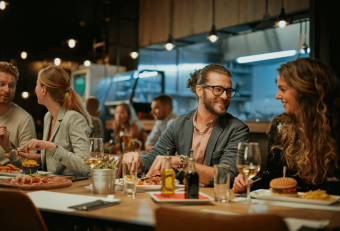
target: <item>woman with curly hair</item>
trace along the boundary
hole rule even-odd
[[[312,58],[301,58],[282,64],[278,71],[279,73],[277,81],[278,91],[275,99],[281,100],[285,109],[285,113],[274,118],[267,134],[269,141],[267,161],[266,167],[264,172],[257,175],[263,179],[254,184],[252,189],[264,188],[268,188],[270,180],[283,176],[283,166],[287,167],[287,175],[296,179],[298,183],[298,191],[305,191],[319,189],[323,189],[333,194],[337,192],[331,182],[328,182],[328,178],[333,177],[340,178],[339,135],[340,128],[339,123],[340,110],[339,89],[339,80],[330,67],[322,62]],[[241,175],[239,175],[233,186],[233,190],[236,192],[244,191],[248,181]]]

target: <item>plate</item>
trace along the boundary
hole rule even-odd
[[[0,172],[0,176],[2,176],[15,177],[17,175],[24,175],[24,174],[20,172],[14,173],[4,173]],[[53,174],[53,172],[39,171],[38,170],[38,174],[42,175],[40,176],[45,176],[51,174]]]
[[[163,203],[172,203],[191,204],[204,204],[214,200],[214,199],[207,195],[201,192],[199,192],[199,199],[184,199],[184,192],[176,192],[175,197],[176,198],[162,198],[160,192],[149,192],[149,193],[156,202]]]
[[[305,193],[301,192],[298,192],[298,198],[291,197],[287,197],[271,196],[271,191],[269,190],[260,189],[252,192],[250,192],[250,196],[256,199],[260,199],[278,201],[292,202],[308,204],[325,205],[330,205],[339,201],[340,200],[340,196],[329,195],[331,196],[336,200],[332,201],[327,201],[319,200],[305,199],[299,198]]]
[[[160,190],[162,185],[136,185],[136,189],[141,190]],[[119,179],[116,179],[116,185],[123,187],[122,181],[119,181],[123,179],[121,178]],[[176,181],[176,187],[180,188],[184,188],[184,185],[179,184],[177,179]]]

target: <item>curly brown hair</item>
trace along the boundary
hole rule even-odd
[[[0,72],[8,73],[9,74],[13,75],[13,76],[15,80],[15,82],[17,82],[19,77],[19,72],[16,66],[15,66],[10,63],[1,61],[0,64]]]
[[[339,120],[340,111],[339,88],[339,80],[330,67],[322,62],[312,58],[299,58],[281,65],[278,71],[280,76],[283,77],[287,84],[295,89],[297,93],[296,95],[297,107],[294,114],[284,116],[282,136],[280,144],[272,147],[271,152],[273,153],[274,149],[278,149],[282,150],[282,156],[286,161],[289,169],[295,170],[298,176],[308,183],[316,185],[321,183],[326,180],[328,176],[332,176],[335,168],[339,168]]]
[[[190,88],[191,92],[195,93],[197,97],[196,90],[196,86],[201,84],[205,84],[208,80],[208,76],[210,72],[214,72],[225,75],[231,77],[232,77],[232,73],[226,68],[222,65],[218,64],[210,64],[199,70],[195,70],[193,74],[192,72],[190,75],[190,77],[187,82],[187,88]]]
[[[70,86],[70,78],[66,71],[62,68],[57,66],[51,66],[40,70],[38,76],[42,87],[44,86],[50,94],[53,100],[59,103],[67,110],[73,110],[78,112],[84,116],[87,121],[88,125],[91,126],[91,119],[89,115],[84,106],[80,97]]]

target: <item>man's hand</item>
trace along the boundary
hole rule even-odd
[[[6,152],[10,152],[13,149],[10,144],[9,139],[10,132],[7,130],[6,125],[0,125],[0,145]]]
[[[155,159],[147,174],[146,173],[147,178],[148,176],[157,175],[161,175],[162,172],[165,168],[165,155],[158,155]],[[172,156],[171,159],[171,163],[172,167],[178,167],[180,163],[180,157],[176,156]]]
[[[233,187],[232,190],[235,192],[242,192],[246,191],[246,189],[248,185],[248,180],[243,174],[239,174],[236,178],[235,176]]]
[[[43,150],[47,149],[51,151],[54,149],[55,145],[54,143],[47,141],[43,141],[35,139],[33,139],[28,142],[28,143],[21,147],[16,148],[19,150],[25,151],[23,152],[29,153],[30,150]]]
[[[138,152],[128,152],[123,155],[123,161],[126,165],[127,164],[129,170],[133,170],[135,169],[131,169],[131,163],[133,162],[137,162],[137,169],[139,168],[141,160],[140,155]]]

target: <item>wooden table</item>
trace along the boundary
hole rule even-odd
[[[121,199],[121,204],[100,209],[91,211],[84,211],[64,212],[40,209],[42,213],[48,213],[71,216],[75,218],[86,218],[86,220],[93,220],[93,223],[105,225],[118,228],[145,230],[153,230],[155,225],[154,210],[160,206],[169,206],[180,209],[199,211],[203,209],[223,211],[241,214],[276,214],[285,217],[315,220],[320,220],[329,219],[330,223],[329,228],[340,227],[340,212],[296,208],[258,204],[249,205],[235,202],[221,203],[213,202],[203,205],[191,205],[169,204],[158,204],[151,199],[149,194],[145,193],[138,193],[134,199],[123,195],[122,191],[117,191],[116,189],[115,198]],[[84,186],[90,184],[91,180],[84,180],[82,181],[73,182],[71,187],[49,190],[49,191],[73,194],[103,197],[106,197],[107,195],[92,194],[91,190],[83,188]],[[212,197],[213,197],[213,188],[200,187],[200,191]],[[230,199],[234,199],[237,194],[230,190]],[[32,192],[30,191],[22,191],[25,192]]]

